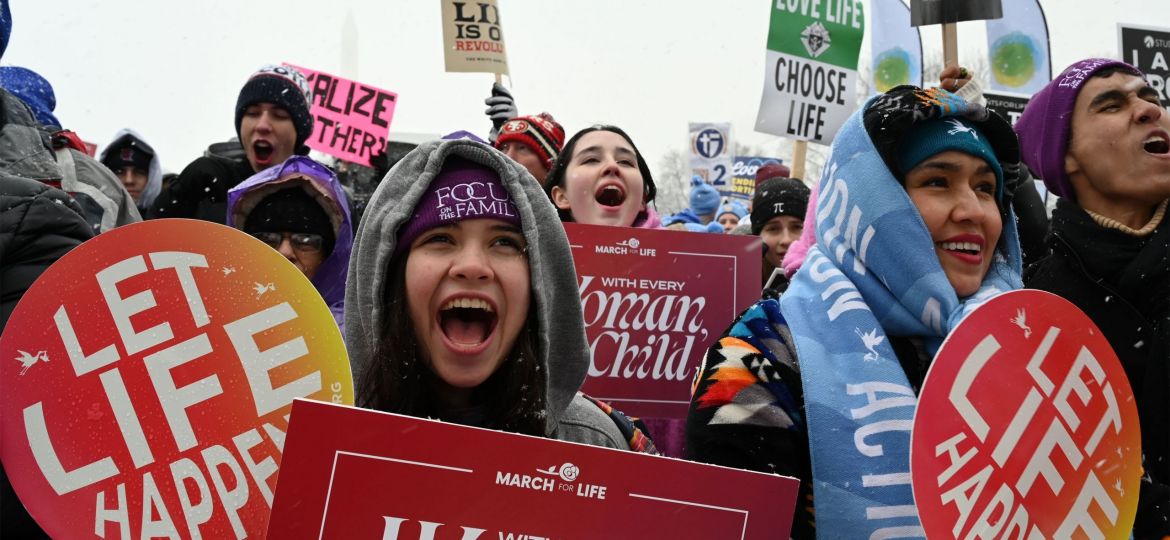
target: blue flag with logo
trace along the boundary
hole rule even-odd
[[[910,25],[910,9],[900,0],[872,0],[870,10],[872,64],[869,82],[870,94],[883,93],[898,85],[907,85],[922,86],[922,47],[919,29]]]
[[[1030,96],[1045,86],[1052,78],[1048,31],[1043,10],[1037,0],[1014,0],[1003,3],[1003,18],[986,21],[986,33],[991,68],[990,87],[991,91],[1015,93]]]

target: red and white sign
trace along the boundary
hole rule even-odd
[[[294,403],[285,455],[268,532],[268,538],[355,538],[393,540],[438,539],[442,540],[652,538],[689,539],[766,539],[787,538],[795,506],[798,481],[791,478],[731,469],[648,455],[488,430],[349,407],[299,400]]]
[[[592,360],[582,392],[612,404],[629,415],[660,418],[685,418],[690,398],[690,386],[706,351],[741,311],[760,298],[760,277],[762,258],[757,237],[564,223],[573,253]]]
[[[912,433],[911,470],[915,501],[927,538],[1129,538],[1136,511],[1141,470],[1139,427],[1135,403],[1124,370],[1100,330],[1075,306],[1062,298],[1042,291],[1020,290],[998,296],[969,315],[948,337],[933,362],[920,395]]]
[[[345,347],[331,313],[311,283],[278,252],[239,230],[204,221],[168,219],[142,222],[114,229],[85,242],[52,265],[23,297],[8,322],[0,342],[0,458],[19,499],[42,528],[54,538],[200,538],[240,538],[262,534],[266,527],[292,399],[302,397],[352,404],[352,381]]]
[[[313,134],[305,141],[309,147],[349,162],[369,166],[371,157],[384,149],[397,101],[396,93],[352,80],[298,66],[293,66],[307,78],[313,97],[310,111],[314,118]]]

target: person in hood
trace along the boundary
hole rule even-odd
[[[156,151],[136,131],[124,129],[116,133],[113,139],[99,155],[99,161],[113,172],[133,199],[141,214],[145,214],[159,194],[162,186],[162,168]]]
[[[345,285],[353,240],[350,207],[341,183],[330,169],[305,156],[292,156],[280,164],[266,169],[242,182],[228,192],[227,224],[248,233],[277,250],[310,280],[331,310],[339,326],[343,331]]]
[[[245,160],[234,160],[215,154],[200,157],[187,166],[155,203],[148,213],[148,218],[195,218],[222,223],[226,222],[226,200],[228,190],[247,178],[269,167],[280,164],[293,155],[307,155],[309,150],[305,143],[313,131],[314,120],[310,111],[312,96],[307,79],[293,67],[284,65],[267,65],[252,74],[240,90],[235,107],[235,128],[245,156]]]
[[[556,160],[544,189],[557,209],[562,221],[590,224],[645,228],[658,228],[661,221],[651,205],[656,195],[656,188],[648,165],[627,133],[618,127],[609,125],[596,125],[577,132],[565,145],[560,158]]]
[[[939,345],[962,318],[996,294],[1021,288],[1021,255],[1002,164],[1019,162],[1018,144],[1010,125],[999,116],[943,90],[901,86],[873,98],[847,120],[835,138],[821,179],[816,213],[816,240],[783,296],[758,301],[736,320],[725,336],[709,348],[692,397],[687,429],[690,457],[700,461],[795,477],[801,480],[792,538],[868,538],[887,526],[910,530],[922,527],[915,514],[867,515],[866,506],[914,508],[910,484],[851,482],[875,471],[909,476],[909,436],[882,439],[883,452],[871,455],[855,451],[854,437],[864,422],[848,412],[857,402],[840,390],[848,384],[879,384],[917,394]],[[910,423],[916,400],[901,400],[899,405],[882,409],[879,421]],[[830,309],[843,293],[857,309]],[[938,324],[927,324],[922,317],[929,307],[939,312]],[[865,235],[861,254],[846,236]],[[847,192],[850,212],[842,211]]]
[[[356,381],[358,406],[488,428],[621,449],[631,446],[607,412],[578,391],[585,378],[590,359],[570,246],[544,191],[524,167],[484,143],[461,139],[426,142],[404,157],[374,191],[357,232],[346,288],[346,343]]]

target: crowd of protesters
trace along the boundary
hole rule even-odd
[[[850,381],[865,347],[833,337],[872,327],[892,353],[886,374],[917,392],[940,344],[962,317],[998,293],[1027,287],[1050,291],[1075,303],[1099,326],[1120,359],[1137,402],[1144,455],[1135,538],[1170,536],[1170,219],[1170,117],[1138,70],[1120,61],[1087,58],[1070,66],[1032,99],[1015,128],[983,106],[968,73],[947,68],[938,88],[899,87],[867,100],[834,139],[826,170],[837,170],[844,186],[790,177],[786,166],[761,166],[749,204],[727,199],[696,177],[686,210],[660,217],[654,206],[657,185],[634,137],[616,125],[587,126],[571,135],[548,113],[521,115],[509,90],[497,84],[486,101],[491,128],[486,141],[466,132],[422,144],[379,169],[380,182],[359,215],[333,168],[309,158],[305,142],[314,129],[306,78],[289,66],[264,66],[242,82],[232,116],[239,142],[205,154],[166,179],[158,151],[134,129],[120,130],[94,159],[55,116],[52,86],[29,68],[0,67],[0,248],[4,323],[22,294],[51,263],[89,238],[143,219],[191,217],[230,225],[270,245],[313,282],[344,333],[360,406],[519,433],[651,453],[667,447],[698,461],[791,476],[802,481],[793,537],[843,530],[832,509],[863,493],[861,485],[819,491],[818,471],[875,465],[843,458],[830,435],[850,427],[831,411],[805,409],[805,396],[828,391],[829,382]],[[761,263],[761,297],[708,347],[686,420],[633,419],[581,393],[590,357],[568,239],[560,222],[757,236]],[[886,215],[863,256],[848,249],[837,214],[818,204],[832,189],[848,189],[865,223]],[[855,287],[867,308],[832,320],[826,317],[825,286],[808,267]],[[467,184],[491,211],[470,216],[444,211],[439,191]],[[4,480],[3,533],[23,538],[38,533]],[[1038,180],[1059,197],[1049,221],[1034,185]],[[943,325],[928,325],[918,316],[929,302],[941,308]],[[892,450],[882,457],[895,467],[909,458]]]

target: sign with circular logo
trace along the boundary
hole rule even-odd
[[[711,159],[721,156],[724,152],[726,147],[726,137],[722,131],[712,128],[706,128],[698,133],[693,140],[694,153],[704,158]]]
[[[1123,368],[1102,333],[1076,306],[1057,296],[1036,290],[1019,290],[1000,295],[971,313],[947,338],[930,368],[920,394],[911,439],[911,472],[915,503],[927,538],[1129,538],[1135,515],[1141,470],[1139,426],[1135,402]]]
[[[353,387],[347,355],[334,317],[308,279],[272,248],[237,230],[205,221],[169,219],[143,222],[112,230],[84,243],[51,266],[25,294],[0,337],[0,458],[18,497],[37,522],[54,538],[146,538],[155,536],[225,538],[263,535],[266,528],[292,400],[299,397],[352,405]]]

